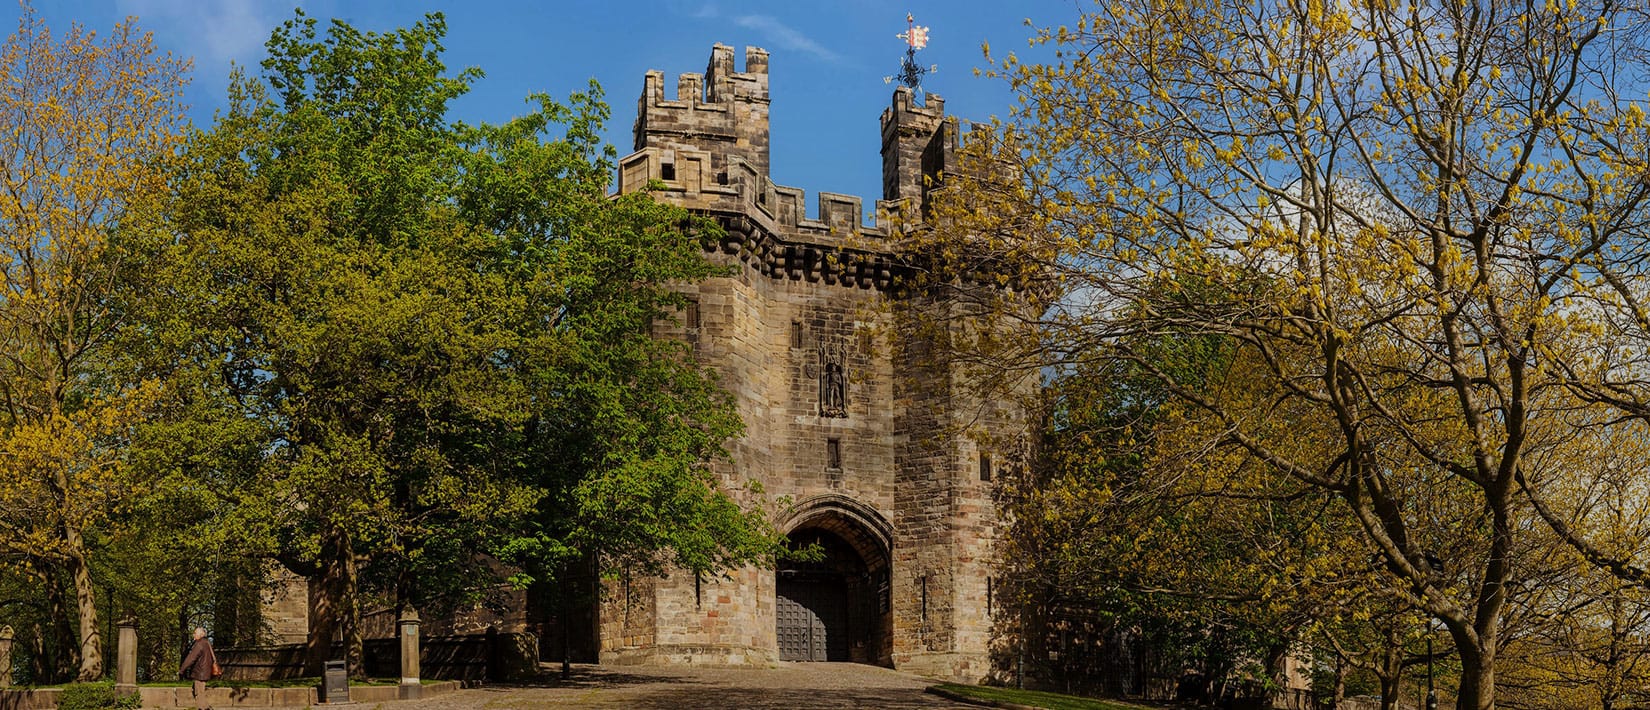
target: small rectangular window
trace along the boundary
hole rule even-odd
[[[927,622],[928,600],[928,575],[924,575],[920,578],[921,588],[921,611],[920,618],[923,623]]]
[[[790,344],[792,348],[799,348],[803,347],[803,330],[801,321],[791,321]]]
[[[827,441],[826,453],[827,455],[827,469],[834,470],[840,470],[842,466],[841,447],[839,439],[832,438]]]
[[[691,300],[686,304],[685,311],[685,326],[690,329],[697,329],[701,327],[701,317],[699,303]]]
[[[661,179],[665,181],[672,181],[676,180],[676,174],[674,164],[669,162],[661,164]]]
[[[993,473],[992,468],[992,460],[990,454],[984,453],[979,454],[979,477],[981,481],[991,481]]]

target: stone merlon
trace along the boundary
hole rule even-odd
[[[818,249],[833,255],[829,260],[812,254],[798,257],[804,264],[825,263],[825,271],[843,263],[871,263],[868,255],[882,251],[900,215],[915,215],[952,161],[958,135],[956,120],[945,115],[943,98],[932,94],[920,105],[909,88],[896,88],[891,106],[882,112],[880,128],[884,183],[883,197],[869,213],[860,197],[818,192],[814,219],[807,216],[806,195],[802,189],[775,185],[770,179],[768,53],[752,46],[745,50],[745,71],[736,71],[732,47],[716,44],[705,72],[680,74],[673,98],[665,97],[663,72],[647,72],[635,122],[634,153],[620,160],[619,192],[642,190],[652,181],[662,183],[661,197],[697,211],[719,216],[730,225],[730,243],[720,245],[723,250],[756,250],[745,259],[770,275],[815,273],[808,268],[791,268],[791,256]],[[849,239],[860,254],[837,254]],[[838,274],[843,282],[859,283],[860,278]],[[827,272],[819,275],[829,282],[838,280]]]

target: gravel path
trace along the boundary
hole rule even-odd
[[[933,680],[877,667],[844,663],[785,663],[773,669],[611,666],[577,665],[569,682],[559,681],[559,667],[552,667],[551,683],[541,686],[500,686],[463,690],[426,700],[382,703],[383,710],[423,710],[520,709],[547,707],[630,708],[641,710],[692,710],[700,708],[747,708],[759,710],[787,710],[809,708],[883,708],[897,710],[920,708],[974,708],[922,692]]]

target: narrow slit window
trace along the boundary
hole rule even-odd
[[[992,480],[993,472],[993,463],[990,454],[984,453],[979,454],[979,480],[988,482]]]
[[[792,348],[799,348],[803,347],[803,329],[801,321],[791,321],[790,342]]]
[[[690,300],[686,305],[685,310],[685,326],[690,329],[697,329],[701,327],[701,316],[699,302]]]
[[[827,465],[827,469],[834,470],[840,470],[842,466],[841,447],[840,439],[833,438],[827,440],[826,453]]]

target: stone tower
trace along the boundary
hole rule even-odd
[[[991,495],[993,459],[956,425],[982,421],[989,427],[1012,430],[1023,420],[1002,412],[985,416],[947,364],[925,357],[885,326],[903,264],[895,244],[911,223],[896,225],[889,215],[916,215],[952,159],[958,131],[937,95],[918,105],[909,89],[897,88],[881,119],[884,194],[869,225],[858,197],[819,192],[811,217],[801,189],[774,185],[769,178],[768,54],[748,47],[743,71],[735,71],[733,48],[715,45],[705,74],[681,74],[673,97],[665,97],[661,72],[648,72],[638,107],[634,152],[619,163],[619,192],[633,192],[656,180],[664,186],[656,195],[718,220],[727,234],[708,248],[715,260],[738,266],[736,274],[682,287],[691,302],[679,322],[659,325],[659,336],[685,339],[735,396],[747,433],[729,446],[733,461],[719,472],[731,483],[760,480],[775,524],[799,544],[817,543],[827,554],[821,562],[739,570],[715,579],[682,574],[609,583],[598,611],[599,654],[605,663],[767,663],[777,660],[836,660],[880,664],[944,677],[979,679],[988,671],[993,586],[991,552],[996,519]]]

